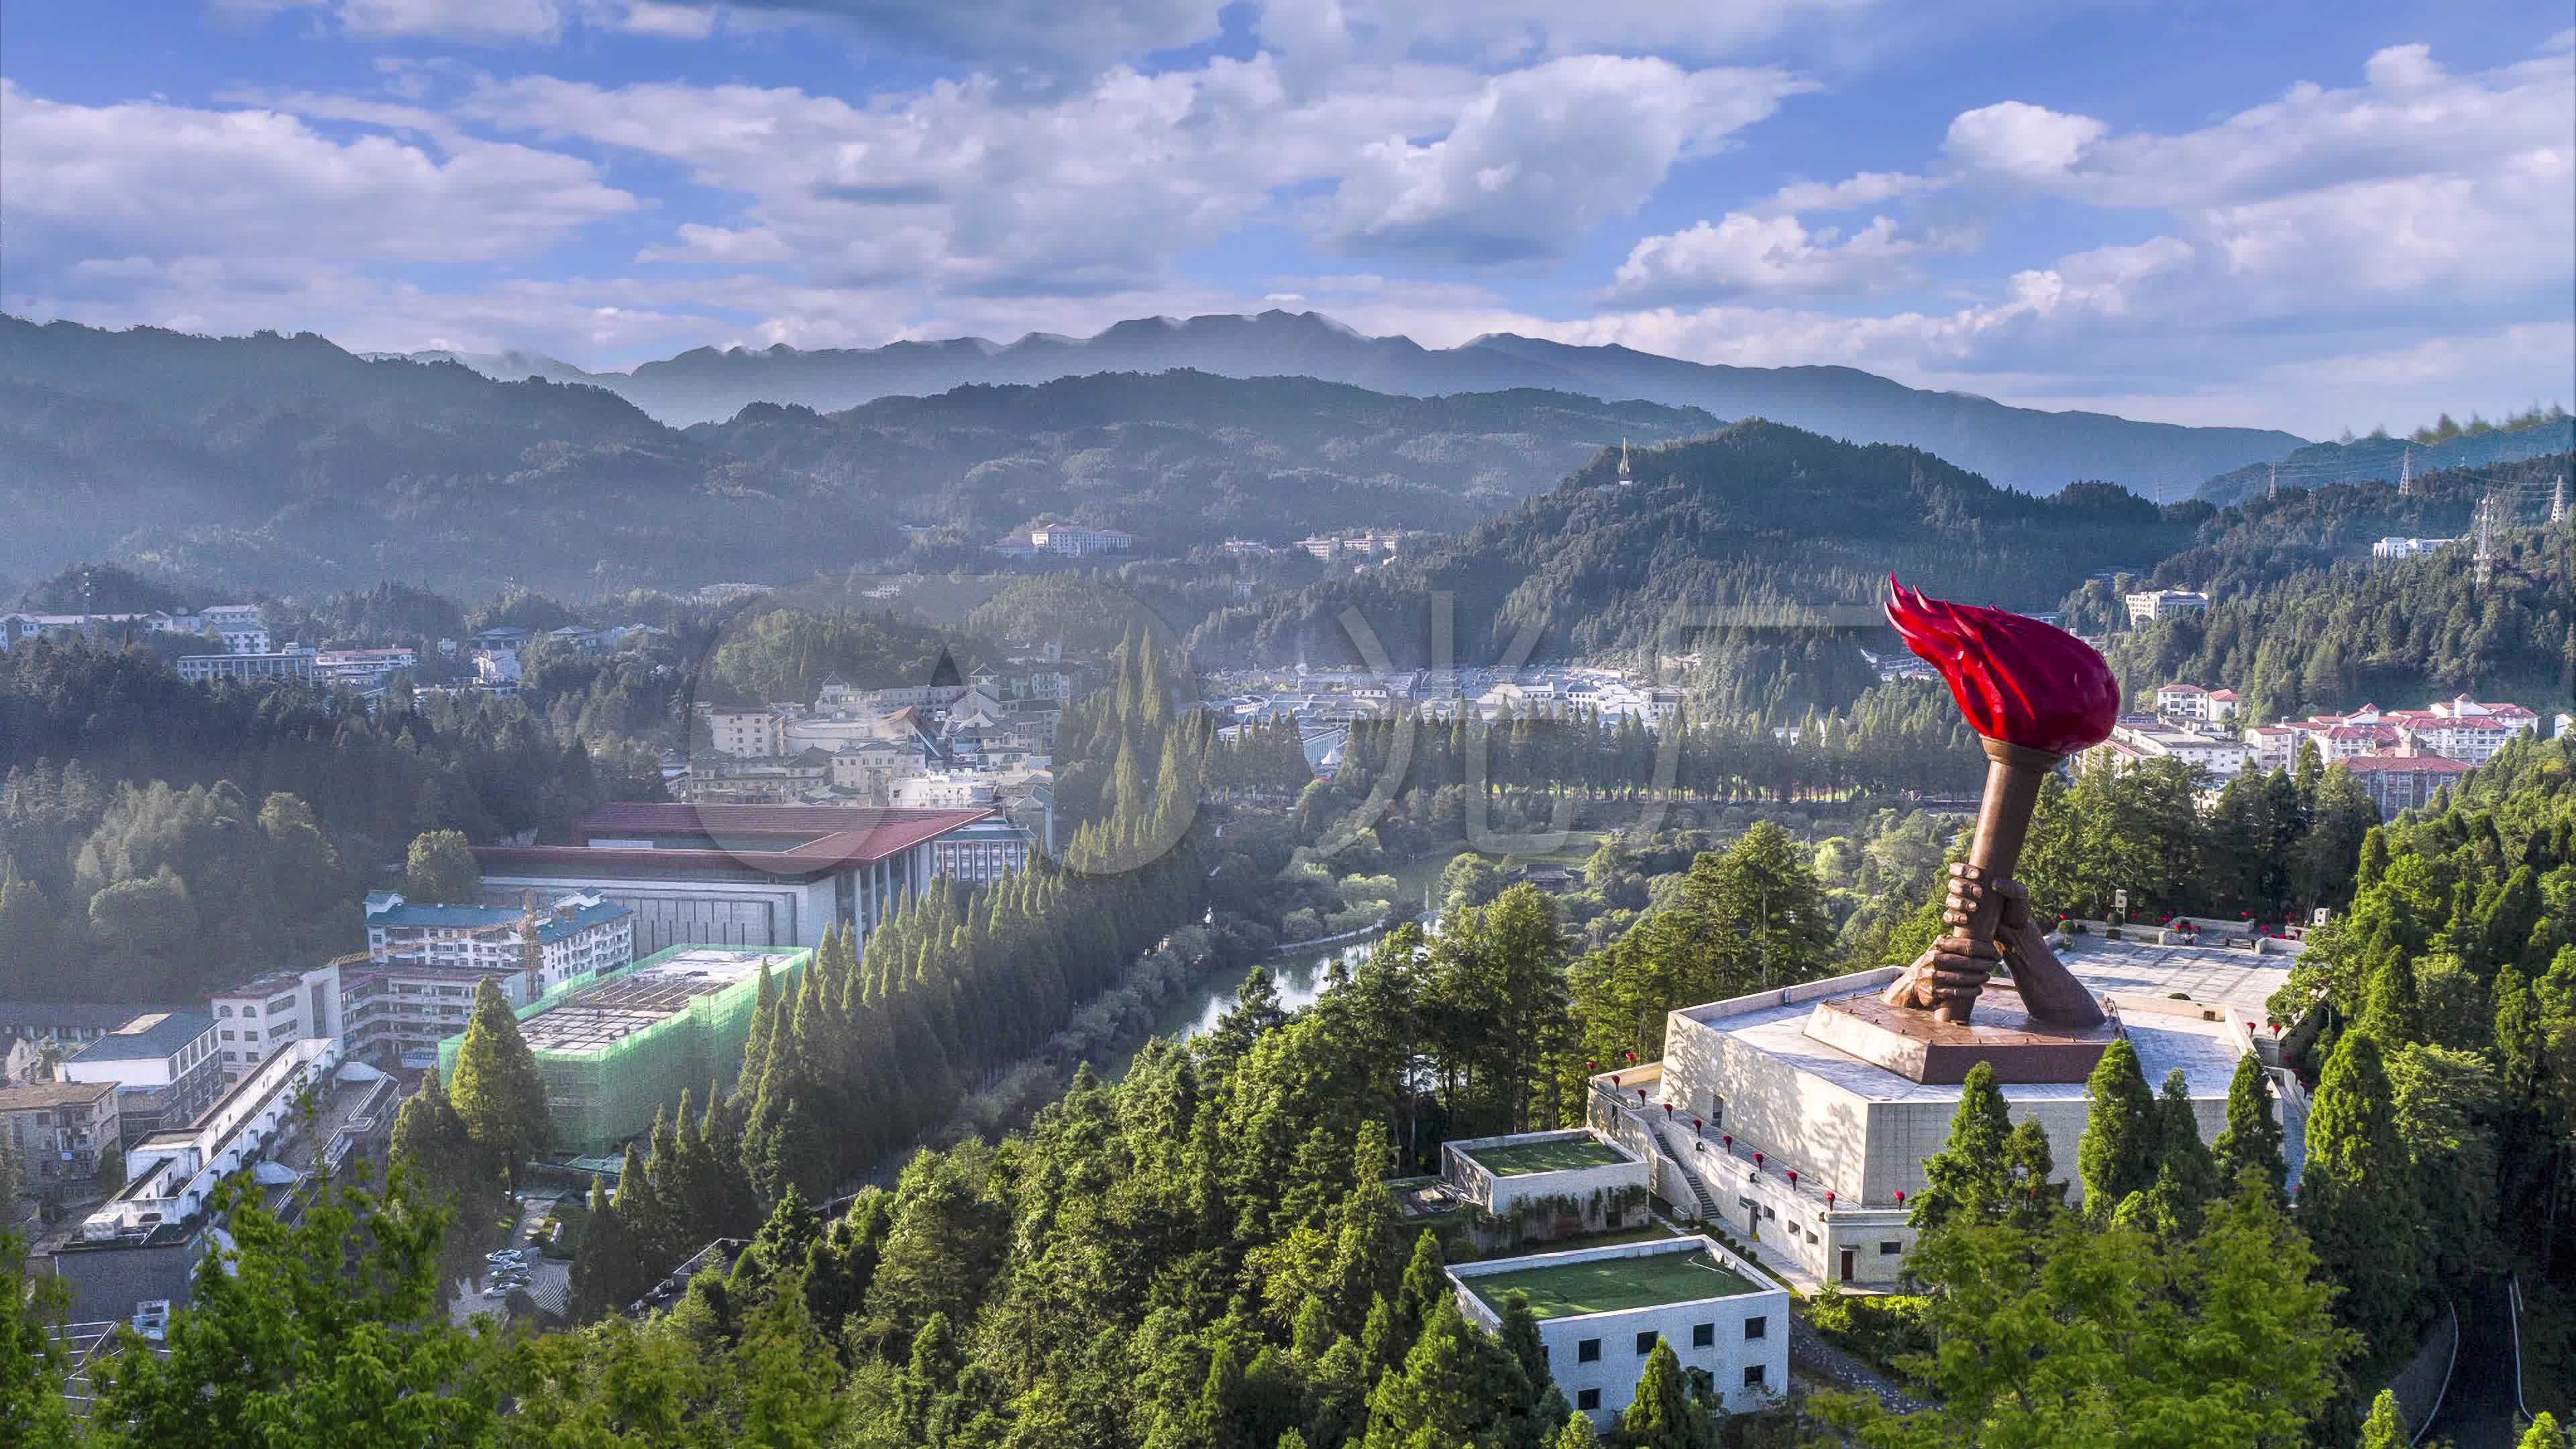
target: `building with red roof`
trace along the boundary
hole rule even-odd
[[[978,861],[977,880],[1026,865],[1027,837],[1001,821],[1013,838],[998,841],[993,810],[623,802],[600,806],[575,825],[575,843],[476,846],[487,892],[508,895],[524,890],[593,892],[635,912],[634,949],[639,956],[677,945],[814,946],[834,922],[855,926],[862,938],[940,874],[967,874],[963,862]]]

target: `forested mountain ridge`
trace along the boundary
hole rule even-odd
[[[1120,373],[1066,378],[1036,386],[963,386],[932,397],[887,397],[829,416],[800,407],[754,404],[726,423],[692,426],[687,436],[761,470],[808,475],[911,524],[962,528],[974,544],[1044,513],[1136,533],[1148,551],[1178,551],[1235,536],[1278,541],[1320,530],[1360,525],[1458,531],[1538,490],[1627,437],[1644,442],[1715,432],[1723,422],[1705,412],[1531,390],[1403,398],[1293,376],[1239,380],[1179,370],[1151,377]]]
[[[1347,660],[1358,656],[1338,619],[1356,605],[1400,664],[1426,661],[1429,595],[1456,594],[1458,663],[1492,663],[1525,625],[1540,629],[1536,657],[1591,656],[1659,646],[1668,651],[1757,649],[1806,671],[1830,670],[1804,702],[1840,705],[1875,677],[1849,647],[1793,632],[1745,625],[1720,636],[1660,637],[1690,609],[1874,604],[1891,569],[1935,595],[2022,609],[2045,609],[2093,571],[2146,568],[2185,542],[2210,510],[2198,503],[2161,508],[2109,484],[2079,484],[2045,499],[1998,487],[1917,448],[1846,443],[1776,423],[1752,420],[1712,437],[1633,452],[1634,486],[1617,484],[1614,458],[1599,459],[1561,484],[1424,557],[1326,581],[1211,618],[1192,639],[1202,658]]]
[[[809,479],[754,470],[700,446],[599,388],[496,382],[459,366],[365,361],[314,335],[211,339],[143,328],[119,333],[0,317],[0,502],[14,522],[0,545],[0,573],[33,578],[75,561],[109,558],[242,589],[364,587],[392,573],[420,577],[458,592],[491,592],[510,579],[563,590],[834,566],[847,556],[810,525],[820,500]]]
[[[2558,416],[2527,427],[2489,429],[2428,442],[2385,436],[2308,444],[2273,462],[2257,462],[2211,477],[2194,495],[2220,505],[2262,497],[2276,475],[2282,487],[2320,487],[2373,480],[2394,484],[2408,467],[2419,481],[2429,472],[2511,463],[2576,449],[2576,418]]]
[[[888,395],[932,395],[963,384],[1037,383],[1074,375],[1190,369],[1232,377],[1298,375],[1394,394],[1423,396],[1531,388],[1700,408],[1729,419],[1762,416],[1862,442],[1895,442],[1926,448],[2009,487],[2048,493],[2075,479],[2110,479],[2153,494],[2177,496],[2221,471],[2284,456],[2302,442],[2284,431],[2142,423],[2105,414],[2019,409],[1971,394],[1922,390],[1848,367],[1755,368],[1705,365],[1614,346],[1578,346],[1494,333],[1445,349],[1426,348],[1403,336],[1366,337],[1321,315],[1274,310],[1257,315],[1124,320],[1087,339],[1035,333],[1005,345],[974,338],[892,343],[878,348],[802,351],[781,345],[764,350],[699,348],[631,371],[582,374],[669,422],[696,423],[731,417],[752,402],[799,404],[829,412]],[[551,359],[464,359],[507,376],[539,370]]]

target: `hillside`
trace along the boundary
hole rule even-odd
[[[728,577],[781,581],[883,561],[902,547],[894,523],[945,525],[971,545],[1047,513],[1137,533],[1147,547],[1183,551],[1241,533],[1274,540],[1326,528],[1399,525],[1451,531],[1544,487],[1629,436],[1641,441],[1712,432],[1719,420],[1691,410],[1530,392],[1442,398],[1388,397],[1298,378],[1240,380],[1193,374],[1078,378],[1038,387],[969,388],[944,397],[883,399],[841,416],[770,406],[681,432],[598,387],[490,379],[456,363],[361,359],[316,336],[211,339],[149,329],[113,332],[0,318],[0,501],[15,525],[0,536],[0,577],[25,583],[77,562],[114,561],[226,589],[311,593],[406,578],[470,599],[514,582],[576,599],[633,587],[685,588]]]
[[[1860,442],[1892,442],[1924,448],[2008,487],[2048,493],[2075,479],[2106,479],[2157,496],[2180,495],[2221,471],[2282,457],[2303,441],[2278,431],[2142,423],[2103,414],[2013,408],[1970,394],[1921,390],[1846,367],[1753,368],[1703,365],[1612,346],[1577,346],[1496,333],[1447,349],[1426,348],[1404,337],[1369,338],[1317,314],[1273,311],[1251,317],[1227,315],[1126,320],[1084,340],[1038,333],[1007,344],[968,338],[835,350],[701,348],[624,372],[561,376],[548,358],[465,359],[515,377],[535,372],[610,388],[658,418],[684,424],[729,418],[753,402],[797,404],[828,413],[888,395],[930,395],[966,384],[1029,384],[1075,375],[1189,369],[1231,377],[1304,376],[1384,393],[1425,397],[1528,388],[1704,409],[1721,418],[1761,417]]]
[[[1717,681],[1722,695],[1746,704],[1842,703],[1875,678],[1850,649],[1851,634],[1820,636],[1756,624],[1676,641],[1665,632],[1695,609],[1732,605],[1753,615],[1781,605],[1874,604],[1891,569],[1935,595],[2022,609],[2046,609],[2094,570],[2148,567],[2188,540],[2206,505],[2159,507],[2113,487],[2086,484],[2043,499],[2001,488],[1920,449],[1845,443],[1774,423],[1744,422],[1712,437],[1637,452],[1634,487],[1616,485],[1613,459],[1599,459],[1558,486],[1430,554],[1226,612],[1202,625],[1191,641],[1201,663],[1244,656],[1270,662],[1356,659],[1338,616],[1356,605],[1399,664],[1427,662],[1430,593],[1455,593],[1459,663],[1493,662],[1522,627],[1537,627],[1536,658],[1661,648],[1702,651],[1742,678]]]
[[[2412,473],[2419,479],[2432,472],[2512,463],[2576,449],[2576,418],[2561,417],[2536,426],[2463,435],[2432,443],[2382,436],[2305,445],[2276,461],[2281,487],[2321,488],[2332,484],[2377,481],[2394,484],[2411,456]],[[2262,497],[2275,474],[2271,462],[2250,464],[2209,478],[2194,495],[2220,505]]]
[[[1148,551],[1178,552],[1237,536],[1281,541],[1319,529],[1363,524],[1455,532],[1522,499],[1627,438],[1642,443],[1714,432],[1723,424],[1704,412],[1527,390],[1430,398],[1392,397],[1301,378],[1230,379],[1192,371],[1149,377],[1121,374],[1068,378],[1037,386],[963,387],[932,397],[885,398],[830,416],[797,407],[754,405],[726,423],[694,426],[688,436],[761,472],[803,473],[912,525],[957,527],[978,543],[1043,513],[1135,533]]]

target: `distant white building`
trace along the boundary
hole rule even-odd
[[[1032,529],[1029,534],[1031,545],[1040,553],[1070,556],[1087,556],[1096,554],[1129,551],[1133,543],[1133,536],[1118,529],[1093,529],[1070,525],[1049,525]]]
[[[212,996],[209,1007],[216,1023],[220,1069],[225,1085],[231,1085],[288,1044],[305,1038],[322,1037],[337,1039],[343,1035],[342,986],[338,961],[302,970],[286,969],[267,973]]]
[[[2456,538],[2432,538],[2387,536],[2375,542],[2372,550],[2374,558],[2381,560],[2403,560],[2428,554],[2440,548],[2461,541]]]
[[[2155,696],[2155,711],[2160,717],[2218,724],[2232,719],[2239,711],[2240,699],[2236,692],[2227,689],[2211,690],[2189,683],[2173,683],[2159,686]]]
[[[280,679],[309,684],[319,677],[314,649],[290,648],[284,651],[181,656],[176,662],[176,670],[183,680],[194,683],[225,679],[247,682]]]
[[[208,606],[201,609],[196,617],[201,626],[195,631],[221,637],[228,653],[243,655],[267,654],[273,650],[271,636],[264,624],[259,606],[250,604]]]
[[[2177,759],[2190,766],[2205,784],[2222,784],[2243,771],[2253,756],[2246,742],[2229,736],[2119,725],[2105,742],[2083,753],[2081,764],[2088,769],[2136,764],[2163,758]]]
[[[2192,591],[2164,589],[2126,594],[2125,601],[2132,624],[2147,623],[2184,613],[2204,612],[2211,602],[2206,594]]]

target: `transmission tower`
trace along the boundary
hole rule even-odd
[[[2411,464],[2411,446],[2403,451],[2401,459],[2401,471],[2398,483],[2398,492],[2400,496],[2411,496],[2413,490]]]
[[[2565,522],[2569,515],[2569,506],[2567,480],[2563,473],[2556,478],[2549,515],[2549,522],[2554,525]]]
[[[2495,562],[2494,519],[2500,501],[2497,494],[2490,492],[2481,498],[2475,513],[2474,530],[2474,582],[2482,592],[2491,582]]]
[[[2278,464],[2270,464],[2269,479],[2267,486],[2267,498],[2277,499],[2278,493]]]

